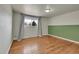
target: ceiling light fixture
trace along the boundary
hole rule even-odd
[[[55,10],[51,8],[50,5],[46,5],[46,7],[44,11],[44,12],[48,13],[53,11]]]
[[[49,8],[44,10],[46,13],[53,12],[54,12],[54,9]]]
[[[45,9],[45,12],[49,13],[51,10],[52,9]]]

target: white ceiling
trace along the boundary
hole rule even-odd
[[[14,10],[18,12],[30,15],[40,16],[44,16],[47,17],[60,15],[66,13],[79,10],[79,4],[48,4],[49,7],[55,10],[49,13],[44,12],[44,10],[45,10],[47,5],[45,4],[15,4],[13,5],[12,6],[13,10]]]

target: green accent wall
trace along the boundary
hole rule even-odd
[[[77,41],[79,41],[79,25],[58,25],[54,26],[50,25],[48,27],[48,34],[59,36],[65,38]]]

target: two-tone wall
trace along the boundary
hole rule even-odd
[[[48,34],[59,36],[65,38],[77,41],[79,41],[79,11],[74,11],[76,12],[72,12],[58,16],[54,17],[52,17],[49,19],[48,28]]]

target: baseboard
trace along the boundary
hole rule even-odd
[[[38,35],[38,36],[27,37],[23,37],[22,39],[16,39],[18,38],[14,39],[12,40],[22,41],[20,40],[25,39],[36,37],[42,37],[42,35]]]
[[[73,42],[79,44],[79,42],[77,41],[72,40],[65,38],[54,35],[49,34],[47,35],[51,36],[64,40],[71,42]]]
[[[13,42],[13,41],[12,39],[10,45],[8,49],[8,55],[10,50],[10,49]]]
[[[20,40],[30,38],[37,37],[41,37],[45,35],[47,35],[49,34],[46,34],[42,35],[41,35],[29,37],[24,37],[21,39],[16,39],[18,38],[14,39],[12,40],[22,41]]]

